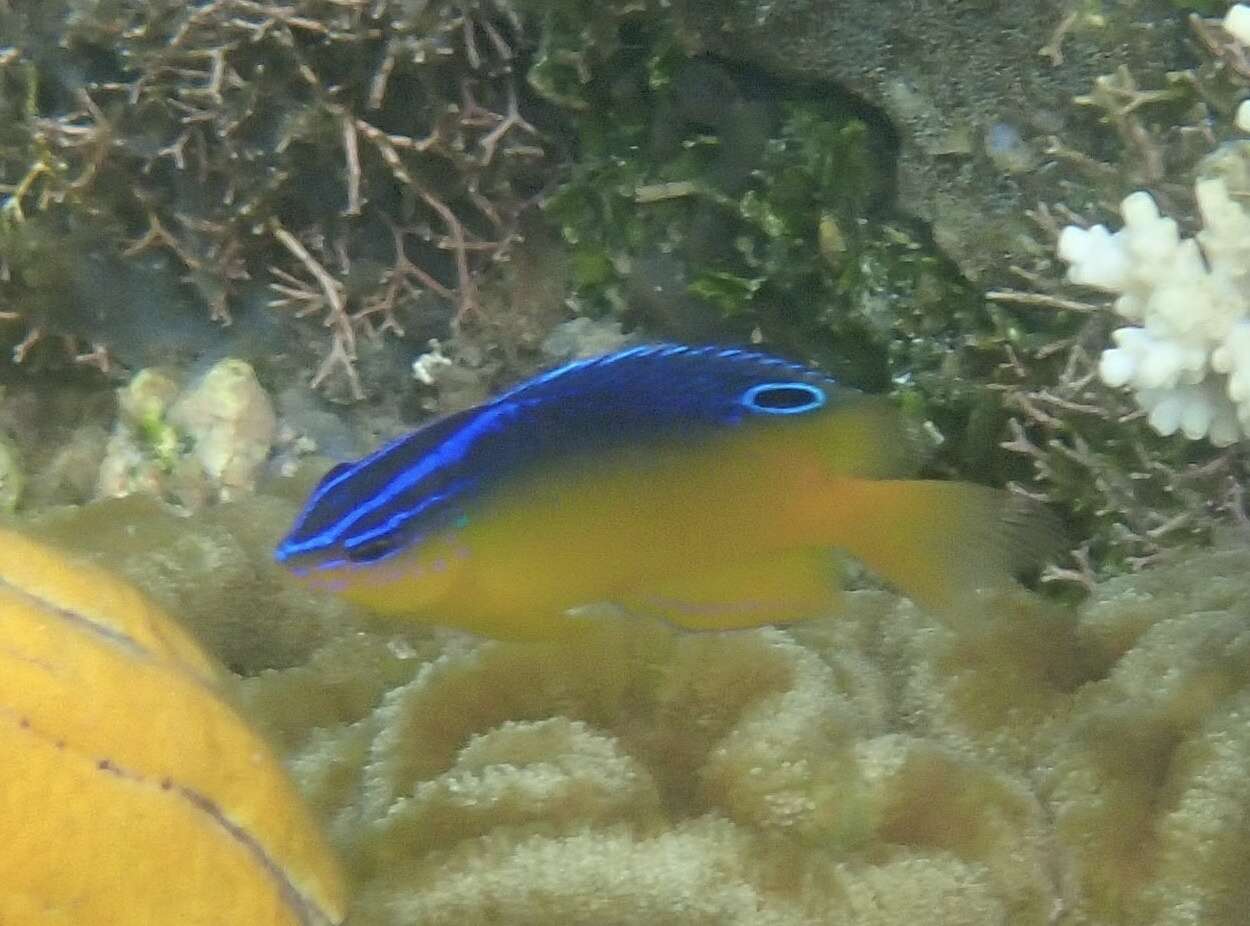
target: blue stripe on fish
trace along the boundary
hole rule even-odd
[[[334,469],[315,490],[293,528],[274,553],[279,561],[332,549],[353,562],[375,562],[462,518],[465,503],[523,470],[581,452],[610,450],[682,435],[685,440],[737,422],[750,415],[796,415],[822,407],[834,382],[829,376],[798,363],[745,349],[653,344],[569,363],[529,379],[481,406],[439,420],[385,446],[356,463]]]

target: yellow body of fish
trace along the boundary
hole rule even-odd
[[[840,584],[833,549],[845,550],[923,605],[946,606],[977,587],[1004,583],[1054,537],[1043,520],[1023,516],[1007,492],[963,483],[900,479],[914,467],[913,448],[894,410],[881,399],[860,397],[777,428],[775,421],[751,421],[689,442],[642,446],[610,457],[575,457],[514,480],[467,511],[459,524],[367,569],[345,564],[319,572],[318,581],[376,612],[452,625],[499,639],[548,639],[579,632],[579,620],[568,612],[588,603],[609,601],[692,630],[732,629],[827,615],[833,611]]]
[[[19,535],[0,531],[0,904],[0,924],[7,926],[222,926],[325,926],[343,921],[344,894],[335,862],[271,750],[221,697],[216,668],[187,634],[133,589],[93,566],[74,562]]]

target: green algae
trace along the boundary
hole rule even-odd
[[[682,45],[679,23],[661,10],[619,7],[610,32],[591,33],[588,22],[576,28],[578,7],[565,5],[544,37],[543,60],[574,62],[551,101],[567,107],[575,135],[570,172],[543,207],[570,247],[571,304],[581,315],[616,318],[679,340],[761,341],[777,350],[818,362],[852,385],[894,393],[941,434],[943,465],[991,479],[1016,471],[995,446],[992,432],[974,422],[998,419],[995,398],[978,390],[1016,333],[1003,315],[988,307],[934,244],[923,225],[895,211],[893,175],[897,139],[881,114],[832,86],[782,81],[745,67],[694,54]]]

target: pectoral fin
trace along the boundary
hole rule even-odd
[[[834,609],[840,589],[840,569],[835,557],[828,549],[806,549],[781,554],[757,561],[733,563],[694,575],[674,577],[654,582],[619,600],[629,612],[656,618],[688,630],[727,630],[790,622],[827,615]]]

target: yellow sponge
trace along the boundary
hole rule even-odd
[[[336,865],[298,796],[269,748],[224,700],[213,663],[184,631],[132,588],[97,568],[73,562],[19,535],[0,530],[0,756],[0,922],[19,924],[239,924],[308,926],[343,922],[344,899]]]

